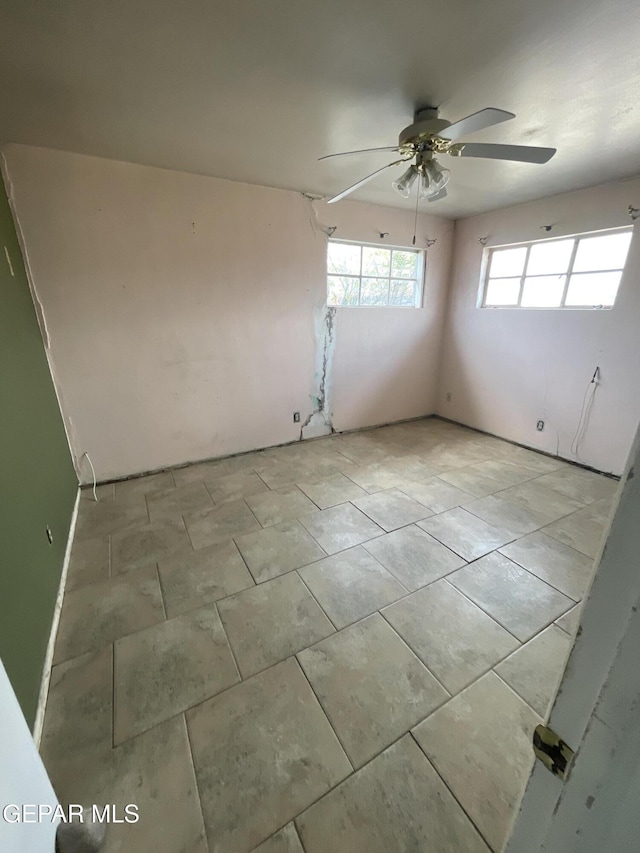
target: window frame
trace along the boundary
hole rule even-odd
[[[327,306],[334,308],[387,308],[411,310],[422,308],[424,299],[424,287],[426,276],[426,250],[421,248],[358,241],[352,240],[329,238],[327,242],[327,251],[325,255],[326,267],[325,285],[327,297]],[[388,277],[378,276],[366,276],[362,274],[362,252],[363,248],[384,249],[391,252],[396,251],[415,253],[418,257],[416,266],[417,278],[405,280],[415,282],[414,295],[414,305],[394,305],[389,303],[368,305],[360,303],[360,299],[362,284],[362,279],[377,278],[389,281],[389,287],[393,278],[390,265],[390,273]],[[329,247],[331,243],[356,246],[360,247],[360,271],[358,275],[344,273],[344,277],[359,279],[358,300],[357,304],[339,305],[331,305],[328,301],[328,294],[329,276],[338,274],[328,272],[328,255]]]
[[[621,280],[612,305],[566,305],[565,303],[576,257],[581,240],[621,233],[629,233],[633,235],[634,225],[627,225],[600,230],[520,242],[485,247],[482,260],[479,295],[477,307],[492,310],[542,311],[573,310],[610,310],[614,308],[628,257],[623,267],[604,270],[580,270],[576,275],[582,274],[620,272]],[[527,276],[527,268],[532,247],[544,243],[551,243],[570,239],[574,241],[566,271],[557,275],[565,275],[565,280],[560,305],[554,306],[523,306],[521,302],[526,278],[542,278],[555,274],[549,273]],[[527,248],[521,276],[500,276],[490,279],[489,274],[493,252],[497,250]],[[520,278],[517,304],[509,305],[486,305],[487,292],[490,280],[495,280]]]

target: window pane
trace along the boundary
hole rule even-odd
[[[381,279],[363,278],[361,287],[360,300],[360,305],[388,305],[389,283],[389,279]]]
[[[493,250],[491,255],[490,274],[491,278],[500,277],[522,276],[526,254],[526,247],[519,247],[521,248]]]
[[[395,278],[417,278],[417,266],[418,256],[416,252],[411,252],[394,250],[392,254],[391,275]]]
[[[584,273],[571,276],[565,303],[568,306],[613,306],[622,274],[621,272],[611,272],[601,273]]]
[[[362,275],[371,276],[384,276],[388,277],[390,272],[390,266],[391,250],[383,248],[369,247],[363,246],[362,271]]]
[[[566,276],[545,276],[529,277],[525,279],[521,303],[521,307],[540,307],[551,308],[560,307]]]
[[[361,248],[357,245],[329,242],[327,258],[328,266],[328,273],[360,275],[360,262]]]
[[[484,305],[495,306],[508,306],[517,305],[520,286],[520,278],[506,278],[502,279],[492,280],[488,282]]]
[[[574,272],[619,269],[623,269],[626,259],[631,238],[631,232],[625,232],[582,239],[580,240],[573,268]]]
[[[574,239],[558,241],[541,243],[532,245],[527,266],[527,275],[544,275],[554,273],[567,273],[574,244]]]
[[[416,282],[407,280],[392,280],[391,284],[389,301],[389,305],[400,306],[416,307]]]
[[[328,288],[327,305],[332,306],[358,305],[359,297],[359,279],[342,276],[329,275],[328,278]]]

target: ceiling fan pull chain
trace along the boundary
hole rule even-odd
[[[419,203],[420,199],[420,194],[421,193],[417,192],[415,213],[414,224],[414,232],[413,236],[412,245],[415,246],[416,244],[417,220]]]

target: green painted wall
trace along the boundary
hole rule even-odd
[[[45,656],[77,487],[77,482],[32,300],[14,225],[4,189],[0,181],[0,655],[29,725],[33,725]],[[53,533],[53,544],[49,544],[46,533],[47,525]],[[10,257],[14,277],[5,256],[5,247]]]

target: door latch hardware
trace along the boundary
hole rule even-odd
[[[564,781],[568,767],[574,756],[574,751],[551,729],[543,725],[537,725],[533,735],[533,747],[535,755],[547,768],[554,775]]]

